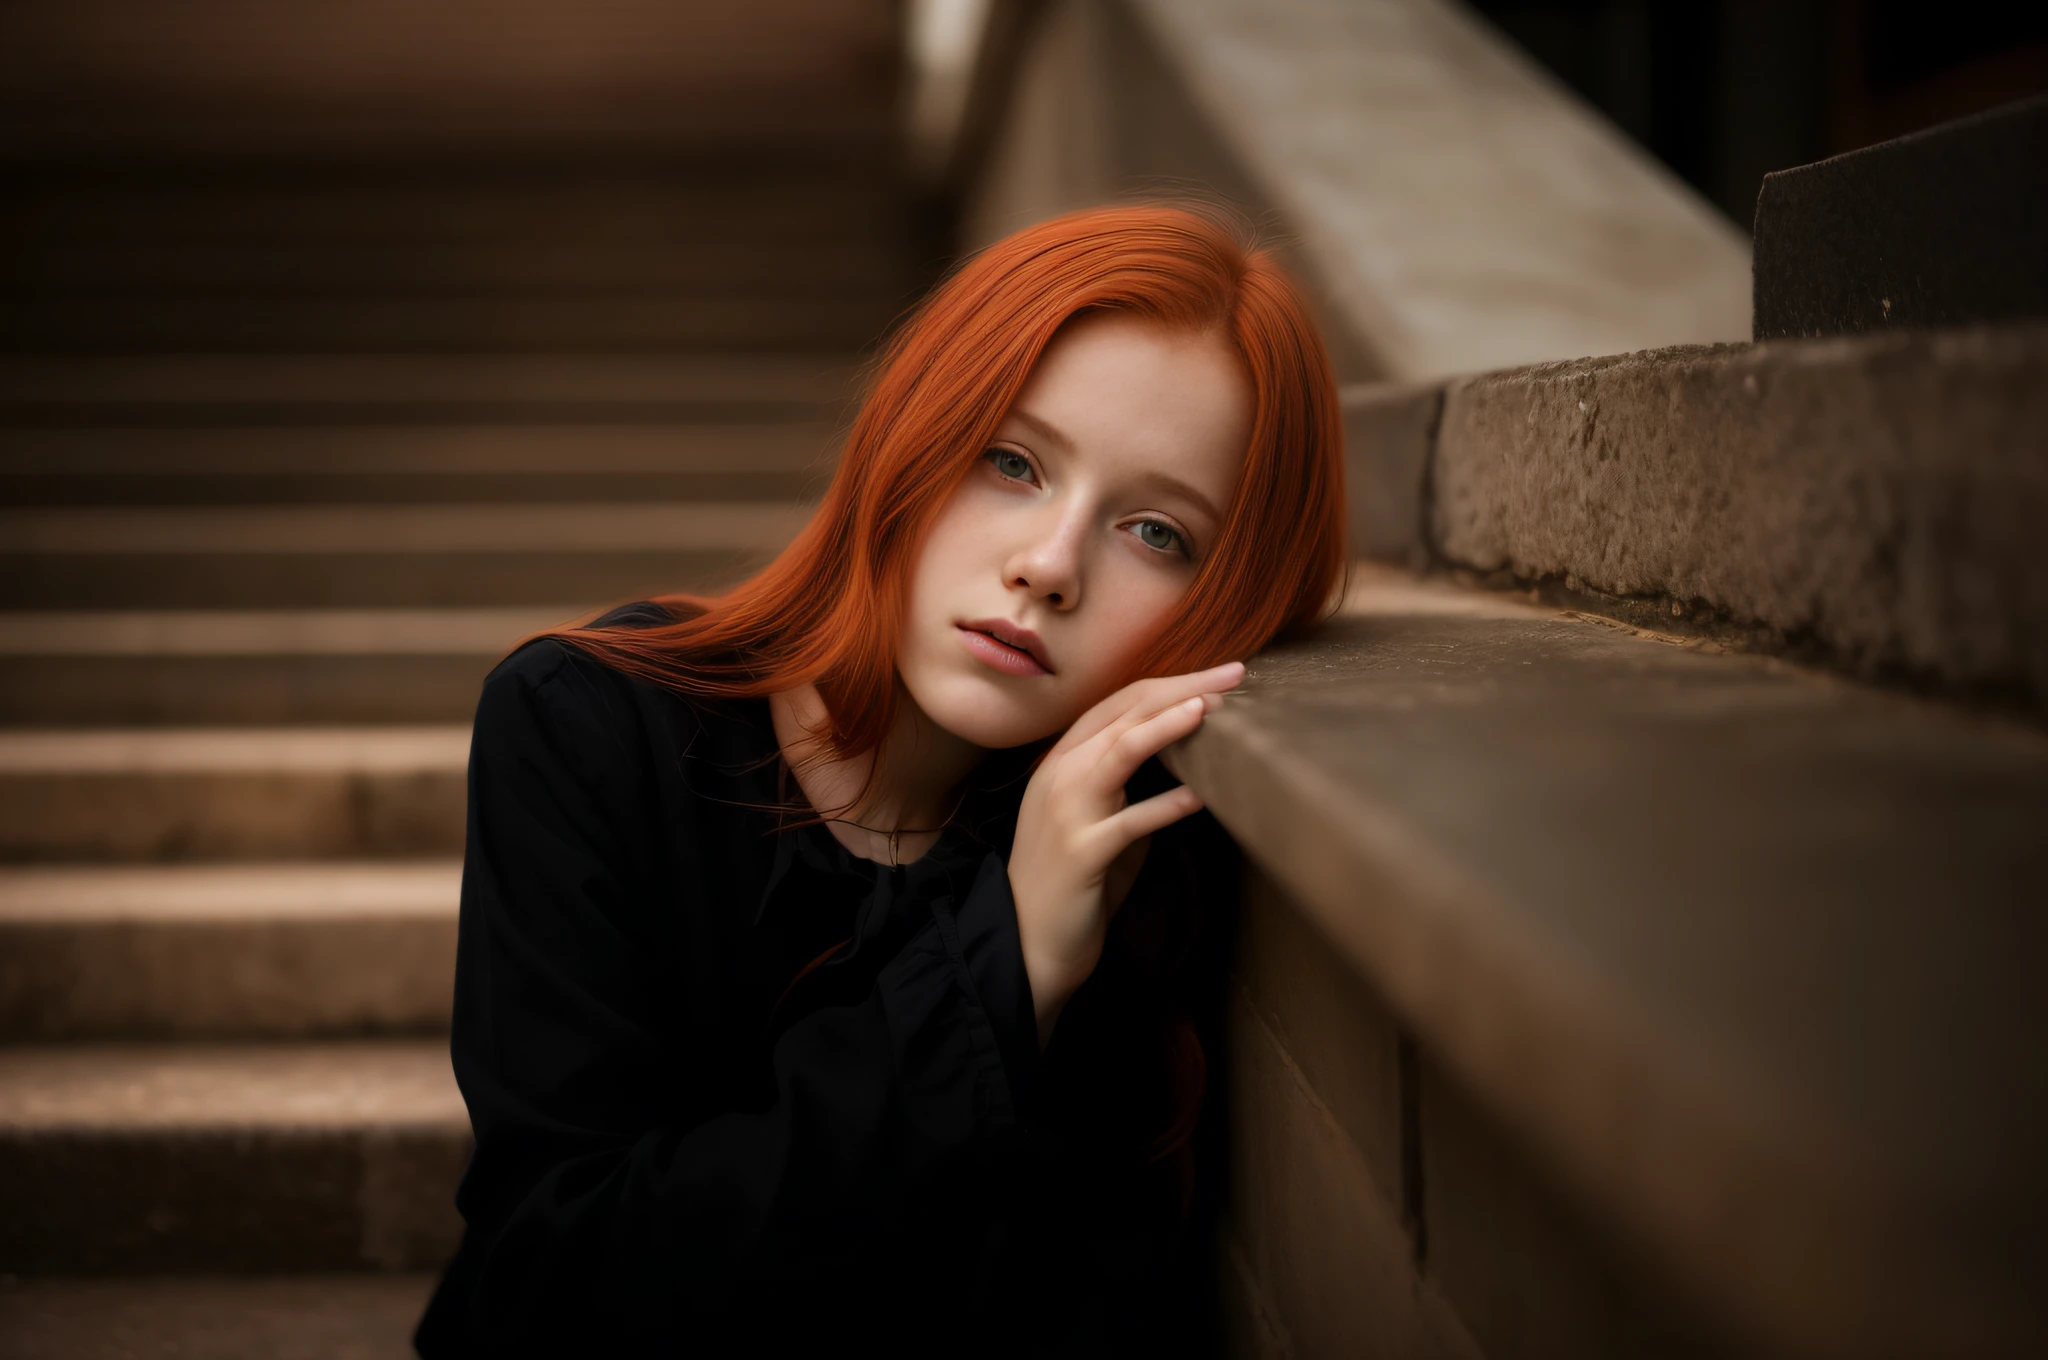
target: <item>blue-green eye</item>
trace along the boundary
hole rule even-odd
[[[1161,521],[1145,520],[1136,523],[1133,528],[1139,540],[1148,546],[1161,551],[1187,553],[1185,539],[1178,531]]]
[[[993,465],[1000,475],[1014,480],[1027,481],[1035,480],[1030,460],[1023,454],[1014,450],[997,447],[986,450],[983,457]]]

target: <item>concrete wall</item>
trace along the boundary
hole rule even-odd
[[[1254,868],[1248,880],[1228,1014],[1232,1101],[1230,1215],[1218,1248],[1232,1354],[1477,1359],[1484,1357],[1680,1356],[1716,1353],[1720,1343],[1698,1309],[1609,1228],[1589,1218],[1398,1022],[1378,992],[1354,971],[1287,890]]]
[[[1684,343],[1746,339],[1750,327],[1747,243],[1706,204],[1476,20],[1436,0],[1049,0],[1023,51],[1015,97],[969,197],[967,238],[976,244],[1058,211],[1127,195],[1203,189],[1247,206],[1325,301],[1343,378],[1415,380],[1544,360]]]

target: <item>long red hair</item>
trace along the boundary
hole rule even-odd
[[[1275,261],[1222,216],[1171,205],[1105,207],[1068,214],[1018,232],[967,259],[903,324],[882,353],[826,494],[806,528],[767,568],[724,596],[662,596],[676,621],[655,627],[571,628],[552,633],[624,672],[699,698],[753,697],[815,684],[829,712],[829,728],[817,734],[832,757],[847,760],[877,749],[891,729],[901,700],[895,664],[909,578],[923,537],[1003,420],[1045,347],[1068,321],[1084,313],[1117,309],[1188,331],[1226,333],[1243,359],[1254,391],[1254,416],[1246,461],[1219,535],[1177,614],[1126,678],[1181,673],[1252,655],[1276,636],[1318,620],[1332,603],[1346,556],[1341,420],[1332,368],[1307,306]]]
[[[909,579],[924,536],[1003,420],[1045,348],[1065,324],[1084,313],[1119,310],[1187,331],[1226,334],[1242,359],[1255,396],[1249,447],[1219,537],[1198,570],[1181,608],[1123,680],[1191,671],[1249,656],[1278,636],[1319,620],[1333,603],[1346,555],[1341,419],[1331,366],[1307,305],[1274,259],[1222,214],[1156,205],[1093,209],[1055,218],[1008,237],[968,259],[909,316],[879,358],[829,489],[806,528],[766,569],[725,596],[662,596],[675,621],[654,627],[572,628],[552,634],[628,673],[702,699],[756,697],[813,683],[826,703],[829,728],[817,734],[831,757],[853,759],[881,746],[903,701],[895,666]],[[1185,1218],[1194,1179],[1191,1135],[1206,1089],[1206,1064],[1196,1029],[1177,1005],[1162,1017],[1168,1117],[1142,1158],[1169,1171]]]

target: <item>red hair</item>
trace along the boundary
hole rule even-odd
[[[765,570],[724,596],[662,596],[676,621],[655,627],[571,628],[552,633],[617,669],[698,698],[756,697],[813,683],[830,713],[823,748],[839,760],[876,750],[893,726],[900,698],[895,667],[910,575],[922,540],[1009,410],[1044,349],[1065,324],[1086,312],[1123,311],[1181,330],[1225,333],[1243,360],[1255,397],[1247,456],[1219,537],[1201,565],[1181,609],[1125,679],[1192,671],[1251,655],[1277,636],[1320,619],[1332,603],[1346,556],[1341,422],[1333,373],[1307,306],[1276,262],[1220,217],[1172,206],[1120,206],[1072,213],[1020,231],[971,257],[926,299],[889,342],[877,364],[828,491],[806,528]]]

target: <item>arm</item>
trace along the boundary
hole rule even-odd
[[[1029,1007],[1003,875],[985,872],[963,902],[938,912],[859,1003],[812,1013],[785,1030],[773,1051],[774,1093],[762,1109],[715,1110],[698,1095],[712,1075],[683,1069],[658,1040],[656,1019],[681,987],[718,985],[719,960],[686,960],[687,977],[663,976],[657,910],[710,911],[719,904],[657,902],[643,876],[653,855],[631,835],[643,789],[630,754],[636,734],[608,715],[626,700],[590,662],[564,657],[503,667],[485,687],[474,736],[453,1047],[478,1146],[460,1201],[474,1233],[488,1244],[478,1265],[472,1325],[522,1345],[601,1324],[622,1339],[700,1334],[716,1317],[750,1311],[770,1326],[794,1289],[818,1307],[833,1286],[872,1271],[880,1244],[942,1217],[947,1194],[974,1194],[1021,1160],[1011,1065],[1029,1052]]]

